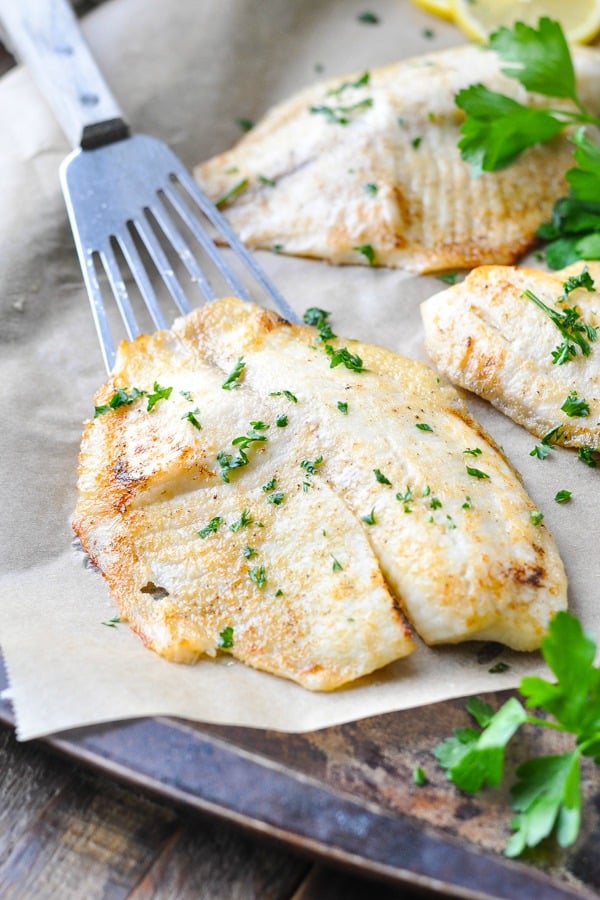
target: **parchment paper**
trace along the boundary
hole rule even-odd
[[[478,644],[432,650],[420,645],[412,656],[335,695],[315,694],[227,659],[186,667],[168,663],[146,650],[125,625],[104,626],[116,610],[100,577],[84,567],[81,554],[72,549],[69,518],[74,505],[77,457],[82,421],[91,413],[91,396],[105,374],[58,186],[57,167],[70,148],[25,70],[14,70],[0,82],[0,436],[3,463],[0,490],[0,638],[21,740],[95,722],[166,713],[203,721],[300,731],[458,696],[516,685],[524,673],[543,669],[538,654],[501,653],[510,668],[505,674],[488,674],[489,663],[477,662]],[[462,43],[463,37],[450,25],[427,16],[406,0],[372,0],[368,7],[381,18],[378,25],[361,24],[357,18],[364,5],[349,0],[149,0],[113,0],[88,17],[85,28],[94,51],[135,130],[150,132],[168,141],[189,166],[229,147],[239,135],[238,118],[257,119],[269,106],[316,79],[371,68],[438,47]],[[260,260],[299,313],[312,304],[331,310],[336,333],[378,343],[422,359],[419,301],[444,287],[439,280],[395,271],[345,268],[260,253]],[[571,452],[558,450],[544,462],[529,457],[533,438],[482,402],[474,401],[474,410],[522,472],[531,495],[556,538],[570,578],[570,605],[594,635],[600,632],[600,530],[596,514],[600,470],[587,469]],[[558,506],[552,498],[563,487],[574,492],[571,503]]]

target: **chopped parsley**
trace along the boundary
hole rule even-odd
[[[469,475],[476,478],[481,479],[489,479],[490,477],[489,475],[477,468],[466,466],[466,470]]]
[[[400,492],[395,494],[396,500],[404,504],[404,512],[407,513],[413,512],[410,507],[410,502],[413,498],[413,493],[411,487],[407,486],[404,495]]]
[[[342,414],[347,415],[348,411],[348,403],[343,401],[338,401],[337,404],[337,408]]]
[[[330,358],[330,368],[334,368],[342,364],[350,370],[357,372],[361,372],[365,371],[361,357],[356,354],[351,354],[346,347],[335,349],[330,345],[326,344],[324,349]]]
[[[571,499],[572,493],[571,491],[564,489],[558,491],[553,499],[558,503],[563,503],[567,502]]]
[[[95,406],[94,417],[97,417],[122,406],[131,404],[140,397],[146,396],[146,392],[133,387],[130,391],[126,388],[118,388],[111,397],[108,403],[100,406]]]
[[[363,255],[371,266],[375,264],[376,255],[374,249],[371,244],[365,244],[361,245],[358,245],[353,248],[355,251]]]
[[[332,567],[332,571],[334,572],[338,572],[343,570],[343,568],[339,561],[332,555],[332,561],[333,559]]]
[[[391,485],[390,480],[378,469],[373,469],[374,474],[376,479],[378,483],[386,485]]]
[[[489,668],[488,671],[491,674],[498,674],[506,672],[510,669],[510,665],[503,661],[499,661]]]
[[[378,16],[374,13],[370,11],[364,11],[366,12],[359,13],[356,17],[358,22],[365,24],[370,24],[374,25],[379,24],[380,20]]]
[[[187,390],[183,390],[179,392],[181,396],[185,399],[190,402],[193,402],[193,398],[191,392]]]
[[[420,145],[423,139],[422,136],[416,136],[412,139],[411,144],[414,149],[417,149]]]
[[[378,191],[378,186],[374,183],[370,182],[363,185],[363,189],[367,194],[371,196],[375,196]]]
[[[336,337],[330,325],[327,321],[331,313],[317,307],[312,307],[307,309],[303,315],[303,322],[308,325],[319,329],[319,341],[331,340]]]
[[[319,469],[323,462],[323,457],[319,456],[313,461],[307,459],[300,461],[300,466],[306,471],[307,475],[313,475],[317,473]]]
[[[429,502],[429,507],[434,510],[437,509],[442,508],[442,503],[436,496],[432,497],[430,503]]]
[[[269,396],[283,396],[287,399],[296,404],[298,401],[297,397],[289,390],[284,390],[282,391],[271,392]]]
[[[374,104],[372,98],[366,98],[353,104],[346,105],[332,106],[325,105],[311,106],[309,110],[311,114],[320,114],[324,116],[330,124],[338,124],[344,126],[349,124],[351,120],[351,114],[370,107]]]
[[[197,532],[198,536],[203,539],[207,537],[212,533],[216,533],[219,527],[223,520],[221,516],[217,516],[212,518],[208,524],[203,528]]]
[[[568,308],[561,310],[553,309],[546,304],[530,290],[526,289],[521,295],[531,300],[549,317],[564,339],[551,353],[553,363],[557,365],[563,365],[576,357],[578,347],[583,357],[588,357],[591,352],[590,342],[597,341],[598,328],[581,320],[581,314],[576,307]]]
[[[276,477],[272,477],[267,483],[262,486],[262,491],[264,492],[268,492],[272,491],[275,487],[277,481]]]
[[[269,494],[268,494],[266,498],[267,502],[276,505],[281,505],[285,498],[285,494],[282,492],[274,492]]]
[[[565,412],[568,417],[587,417],[590,413],[590,407],[586,400],[577,397],[577,392],[573,389],[569,394],[560,409]]]
[[[433,432],[433,427],[426,423],[422,423],[418,422],[420,423],[416,423],[416,428],[423,431],[428,432]]]
[[[153,391],[147,394],[147,411],[150,412],[159,401],[170,398],[173,388],[171,387],[162,387],[155,381],[153,385]]]
[[[198,430],[202,430],[202,426],[200,422],[197,417],[199,413],[199,409],[197,407],[194,411],[189,411],[182,416],[182,418],[187,420]]]
[[[536,445],[534,447],[529,454],[530,456],[535,457],[542,460],[548,457],[551,452],[550,446],[542,444]]]
[[[249,559],[252,558],[257,555],[257,551],[253,548],[248,545],[246,545],[243,550],[243,554],[245,558]]]
[[[263,175],[258,175],[257,178],[258,182],[264,185],[273,187],[276,183],[276,181],[270,178]]]
[[[246,466],[249,462],[249,458],[246,451],[250,448],[252,444],[264,442],[268,440],[267,436],[262,434],[255,428],[251,428],[247,434],[242,436],[237,437],[232,440],[232,445],[237,447],[239,452],[237,456],[223,451],[218,452],[216,458],[219,464],[223,481],[229,483],[230,479],[229,475],[230,471],[240,467]],[[268,427],[262,422],[250,423],[263,429]]]
[[[369,84],[370,80],[370,72],[367,70],[362,73],[355,81],[344,81],[337,87],[328,91],[328,96],[340,96],[347,88],[360,88]]]
[[[288,417],[285,413],[276,417],[276,426],[281,428],[282,427],[286,427],[288,424]]]
[[[103,620],[101,624],[110,627],[114,627],[121,622],[121,617],[117,614],[108,619],[108,620]]]
[[[375,511],[373,507],[371,512],[366,515],[361,517],[362,521],[369,525],[373,525],[376,524]]]
[[[246,527],[253,524],[253,519],[249,509],[244,509],[241,514],[239,519],[235,522],[229,526],[229,530],[234,533],[238,531],[242,528]]]
[[[461,508],[466,510],[468,509],[472,509],[472,502],[471,497],[467,495],[465,498],[465,500],[462,505]]]
[[[248,118],[242,118],[237,118],[237,123],[241,130],[247,132],[251,130],[254,126],[254,121]]]
[[[219,209],[226,205],[249,187],[249,178],[244,178],[238,182],[231,188],[215,200],[215,204]]]
[[[264,566],[258,566],[248,570],[248,574],[250,578],[257,587],[262,590],[266,586],[267,582],[267,578]]]
[[[533,525],[537,526],[541,524],[544,518],[544,514],[538,510],[532,510],[530,513],[530,518]]]
[[[478,456],[482,454],[482,450],[478,447],[474,447],[476,448],[468,448],[463,451],[464,454],[474,456]]]
[[[578,450],[578,459],[585,463],[590,467],[595,468],[597,465],[597,461],[593,454],[599,452],[591,448],[585,447],[580,447]]]
[[[231,390],[236,389],[239,385],[246,365],[242,356],[238,357],[234,367],[221,386],[224,390]]]
[[[450,273],[445,273],[434,276],[439,280],[450,285],[454,285],[458,279],[458,272],[448,272]]]
[[[421,767],[416,767],[413,771],[413,781],[415,785],[420,786],[424,786],[427,782],[427,778],[424,769]]]
[[[218,646],[223,650],[228,650],[233,648],[234,642],[234,630],[232,626],[227,626],[219,633],[219,639]]]

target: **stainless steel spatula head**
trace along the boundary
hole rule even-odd
[[[154,328],[166,328],[173,312],[188,313],[195,304],[198,290],[207,301],[218,296],[216,283],[245,300],[256,287],[269,298],[283,316],[295,322],[296,317],[289,305],[230,227],[223,215],[201,190],[177,156],[163,142],[146,135],[132,135],[83,38],[68,0],[19,0],[0,0],[0,18],[16,55],[28,65],[75,148],[61,166],[60,179],[82,271],[107,368],[111,370],[115,357],[115,331],[123,331],[130,340],[142,331],[139,308]],[[123,325],[115,324],[107,298],[113,297]],[[223,255],[214,241],[228,245],[236,257]],[[160,298],[157,281],[161,283],[171,305]],[[190,286],[184,289],[182,275],[189,280]],[[250,287],[246,287],[246,275],[252,276]],[[138,298],[137,310],[131,294]]]

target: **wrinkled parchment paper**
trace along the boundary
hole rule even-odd
[[[0,82],[0,436],[3,457],[0,493],[0,638],[21,740],[92,723],[139,716],[169,714],[210,722],[301,731],[463,695],[517,685],[523,674],[543,668],[538,655],[503,652],[499,658],[511,665],[505,674],[489,674],[490,663],[477,662],[478,644],[432,650],[420,645],[410,657],[336,694],[312,694],[288,682],[249,669],[227,658],[186,667],[168,663],[146,650],[125,625],[104,626],[116,611],[100,576],[84,567],[82,554],[72,548],[69,518],[74,505],[77,457],[82,420],[90,415],[92,394],[105,375],[58,184],[57,167],[70,148],[25,70],[14,70]],[[238,118],[257,119],[273,104],[315,80],[374,67],[464,41],[453,26],[425,15],[406,0],[373,0],[368,7],[381,18],[375,26],[357,21],[363,6],[351,0],[178,0],[112,0],[89,16],[84,25],[92,48],[135,130],[154,134],[170,143],[189,166],[230,146],[239,136]],[[312,304],[331,310],[336,333],[382,344],[407,355],[423,358],[418,302],[444,287],[437,279],[393,271],[343,268],[260,253],[260,260],[299,314]],[[530,493],[555,536],[569,574],[571,606],[591,632],[600,633],[600,526],[596,515],[600,470],[586,468],[571,452],[558,450],[544,463],[529,457],[533,437],[476,399],[472,407],[523,474]],[[570,504],[558,505],[552,498],[563,487],[574,492]]]

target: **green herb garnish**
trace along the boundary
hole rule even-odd
[[[94,417],[97,417],[122,406],[131,404],[140,397],[146,396],[146,392],[138,389],[134,387],[130,390],[126,388],[118,388],[109,400],[108,404],[95,407]]]
[[[348,402],[338,401],[337,404],[337,408],[342,414],[346,415],[348,412]]]
[[[374,474],[376,479],[378,483],[386,485],[391,485],[391,481],[378,469],[373,469]]]
[[[275,505],[281,505],[285,498],[285,494],[282,492],[274,492],[267,495],[266,499],[268,503]]]
[[[541,524],[544,518],[544,514],[538,510],[532,510],[530,513],[530,518],[533,525],[537,526]]]
[[[207,537],[212,533],[216,533],[219,527],[223,520],[221,516],[217,516],[212,518],[208,524],[203,528],[197,532],[198,536],[203,539]]]
[[[567,502],[571,499],[572,493],[571,491],[564,489],[558,491],[553,499],[558,503],[563,503]]]
[[[568,417],[587,417],[590,413],[590,408],[588,403],[583,399],[577,397],[577,391],[571,391],[562,405],[561,410],[565,412]]]
[[[189,411],[182,416],[182,418],[187,420],[198,430],[202,430],[202,426],[200,422],[197,417],[199,413],[199,409],[197,407],[194,411]]]
[[[353,247],[354,250],[363,255],[371,266],[375,264],[376,256],[375,251],[371,244],[364,244]]]
[[[369,525],[373,525],[376,524],[375,512],[374,507],[370,513],[366,515],[361,517],[362,521]]]
[[[238,531],[242,528],[247,527],[253,523],[253,519],[249,509],[244,509],[241,514],[239,519],[233,523],[229,526],[229,530],[234,533]]]
[[[490,477],[489,475],[477,468],[466,466],[466,470],[469,475],[476,478],[481,479],[489,479]]]
[[[234,644],[234,630],[231,626],[227,626],[219,633],[219,640],[218,645],[220,649],[224,650],[228,650],[232,648]]]
[[[230,189],[224,193],[214,201],[218,209],[222,208],[244,191],[249,185],[249,181],[247,177],[238,182]]]
[[[351,354],[346,347],[335,349],[330,345],[326,344],[324,349],[330,358],[330,368],[334,368],[341,364],[352,371],[359,372],[365,371],[362,359],[356,354]]]
[[[416,423],[416,428],[426,432],[433,432],[433,429],[429,424],[425,423]]]
[[[513,834],[504,850],[507,856],[514,857],[555,833],[561,847],[573,845],[579,832],[581,816],[580,758],[587,755],[600,765],[600,668],[593,665],[597,648],[592,638],[584,632],[578,620],[568,612],[559,612],[552,618],[547,636],[542,640],[542,655],[557,680],[552,682],[537,676],[522,679],[519,689],[528,709],[541,709],[548,717],[530,716],[519,700],[513,696],[496,712],[487,704],[475,697],[469,699],[466,707],[480,728],[461,728],[435,748],[434,754],[451,781],[461,790],[474,793],[487,784],[494,787],[503,779],[506,745],[523,724],[550,728],[575,736],[574,747],[562,753],[528,759],[516,768],[517,781],[511,789],[512,807],[517,814],[512,823]]]
[[[266,586],[267,578],[264,566],[258,566],[248,570],[248,574],[250,578],[258,588],[262,590]]]
[[[246,365],[242,356],[238,357],[234,367],[221,386],[224,390],[233,390],[238,388]]]

